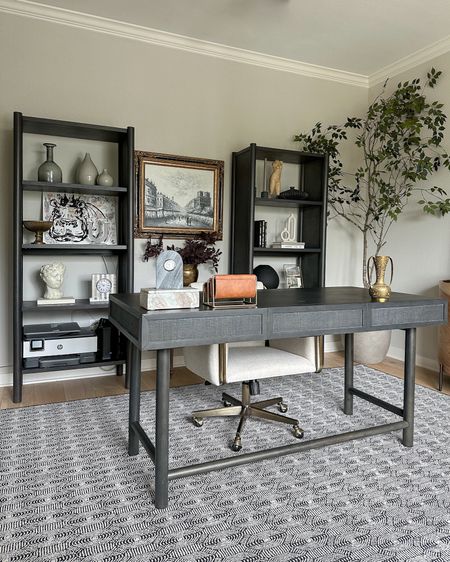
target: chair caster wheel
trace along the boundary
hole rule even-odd
[[[282,413],[286,413],[288,410],[288,405],[283,402],[279,402],[277,405],[280,412]]]
[[[304,437],[304,433],[303,429],[299,426],[298,425],[294,425],[292,429],[293,436],[299,439],[303,438]]]
[[[241,438],[237,436],[231,446],[231,450],[235,452],[237,452],[241,450],[242,448]]]
[[[223,400],[223,406],[226,407],[231,407],[232,404],[228,401],[227,400]]]
[[[197,427],[202,427],[204,423],[204,419],[202,418],[197,417],[193,416],[192,418],[193,424]]]

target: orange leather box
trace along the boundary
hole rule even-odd
[[[250,274],[229,274],[225,275],[216,275],[212,278],[214,299],[254,298],[256,295],[257,280],[256,275]]]

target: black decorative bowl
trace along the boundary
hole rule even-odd
[[[280,199],[302,200],[309,198],[309,194],[294,187],[290,187],[289,189],[282,192],[278,195],[279,200]]]
[[[262,282],[264,286],[268,289],[276,289],[279,285],[279,277],[276,271],[269,265],[259,265],[252,271],[256,276],[258,281]]]

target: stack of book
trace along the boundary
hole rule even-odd
[[[272,248],[281,248],[300,249],[304,249],[305,247],[305,242],[293,241],[283,241],[279,242],[276,242],[272,243]]]
[[[267,221],[263,220],[254,221],[254,247],[266,247],[267,241]]]

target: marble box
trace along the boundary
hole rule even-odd
[[[176,289],[165,289],[145,288],[140,290],[140,305],[144,308],[148,310],[179,309],[177,308],[194,308],[199,307],[199,300],[200,292],[196,289],[186,287],[188,288]]]

